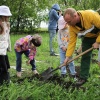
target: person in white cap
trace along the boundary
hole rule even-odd
[[[69,39],[69,37],[68,26],[63,17],[64,16],[61,16],[58,21],[58,30],[59,28],[58,33],[58,42],[60,54],[60,64],[63,64],[66,57],[65,55],[66,53],[68,43]],[[74,62],[71,62],[69,65],[69,69],[71,73],[71,76],[75,77],[76,72],[75,69]],[[65,77],[67,72],[66,67],[67,66],[63,66],[61,69],[61,76],[64,77]]]
[[[3,5],[1,6],[0,7],[0,84],[3,84],[4,82],[9,83],[10,79],[10,76],[8,70],[10,67],[9,60],[7,55],[7,51],[11,51],[10,35],[9,33],[10,31],[10,26],[9,17],[13,15],[11,13],[9,7]]]

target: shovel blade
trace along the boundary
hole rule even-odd
[[[45,70],[45,71],[40,74],[41,77],[40,80],[45,80],[45,81],[52,77],[54,75],[50,72],[52,72],[53,68],[49,67],[49,68]]]

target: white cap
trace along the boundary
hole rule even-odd
[[[11,12],[10,11],[9,7],[5,6],[0,6],[0,16],[12,16]]]
[[[67,22],[66,23],[63,17],[64,16],[61,16],[58,21],[58,28],[59,30],[64,28]]]

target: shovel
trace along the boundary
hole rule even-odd
[[[41,80],[47,80],[53,76],[53,74],[52,73],[57,70],[64,66],[65,66],[64,62],[63,64],[58,67],[54,69],[50,67],[41,74]],[[94,48],[92,47],[87,50],[78,55],[74,58],[70,60],[67,62],[66,66],[71,62],[83,55],[92,50]]]

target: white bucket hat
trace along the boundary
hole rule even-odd
[[[10,11],[9,7],[5,6],[0,6],[0,15],[3,16],[12,16],[11,12]]]

